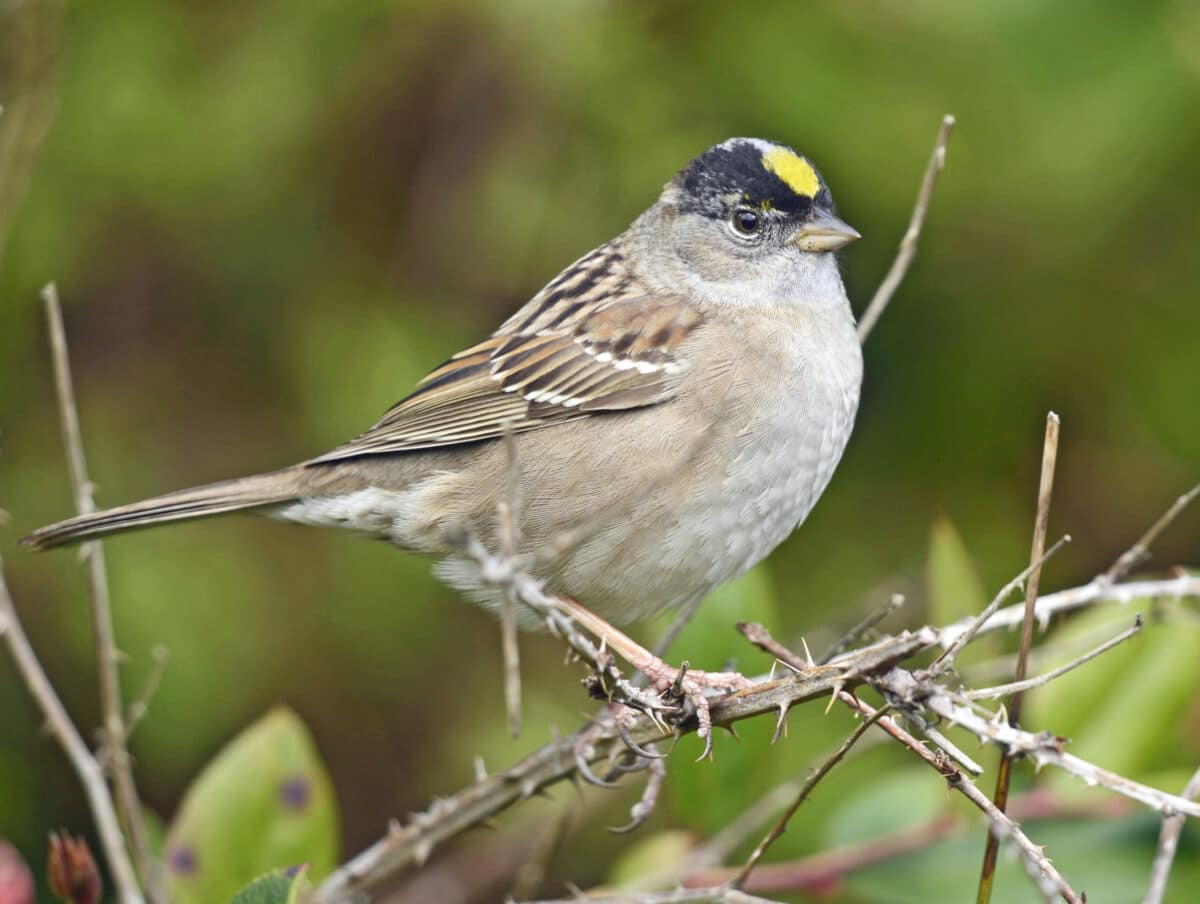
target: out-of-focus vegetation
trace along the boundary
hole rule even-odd
[[[782,636],[804,632],[815,649],[895,590],[910,597],[892,625],[959,616],[1019,570],[1027,556],[1043,416],[1052,407],[1065,423],[1051,527],[1076,539],[1048,568],[1043,587],[1085,580],[1103,568],[1200,470],[1200,258],[1200,7],[1190,0],[1137,3],[777,2],[175,2],[69,5],[59,35],[56,112],[23,200],[7,192],[0,280],[0,501],[12,517],[0,540],[14,594],[36,646],[81,726],[98,723],[84,577],[70,553],[35,556],[15,549],[15,536],[71,512],[36,290],[55,278],[64,297],[87,450],[102,505],[300,460],[359,432],[431,367],[488,331],[566,263],[623,228],[690,157],[729,135],[762,135],[795,144],[823,169],[844,216],[865,235],[844,257],[846,279],[860,310],[891,259],[942,113],[959,121],[915,268],[868,344],[864,402],[847,458],[809,522],[754,574],[710,606],[676,651],[711,668],[732,652],[750,669],[764,665],[731,630],[735,618],[764,618]],[[342,814],[342,852],[357,851],[399,816],[470,780],[475,754],[495,769],[577,721],[588,703],[551,639],[524,639],[525,736],[505,736],[497,627],[431,578],[428,563],[349,536],[236,517],[119,538],[107,545],[126,686],[137,689],[162,642],[172,661],[132,744],[146,803],[169,825],[190,782],[229,739],[281,701],[302,716],[330,773]],[[1177,791],[1200,758],[1196,630],[1163,624],[1032,701],[1027,724],[1070,731],[1096,760]],[[550,878],[594,884],[668,827],[711,834],[780,780],[801,773],[848,730],[848,715],[811,706],[792,714],[789,739],[771,748],[767,723],[718,739],[715,764],[693,764],[683,744],[656,820],[629,840],[606,834],[632,799],[613,794],[550,863]],[[787,858],[871,837],[954,808],[938,778],[896,751],[876,748],[850,760],[828,779],[771,855]],[[0,664],[0,833],[39,865],[49,827],[92,831],[80,789],[5,661]],[[1098,901],[1139,897],[1158,827],[1150,813],[1044,827],[1057,866]],[[979,831],[855,876],[837,894],[861,901],[964,900],[973,890],[983,839]],[[0,5],[0,104],[46,113],[50,67],[24,64],[31,2]],[[1156,562],[1197,561],[1195,511],[1161,542]],[[1175,894],[1197,875],[1194,835],[1185,835]],[[1029,900],[1016,869],[1002,877],[997,900]],[[0,150],[11,149],[20,120],[0,116]]]

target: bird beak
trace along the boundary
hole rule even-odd
[[[832,214],[817,210],[812,219],[800,226],[791,239],[791,243],[800,250],[810,252],[829,252],[837,250],[860,238],[861,234],[847,223]]]

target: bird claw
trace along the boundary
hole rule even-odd
[[[600,788],[609,789],[616,789],[620,784],[600,778],[592,771],[587,761],[588,751],[592,749],[591,741],[585,734],[591,729],[586,729],[575,742],[573,749],[573,755],[578,773],[586,782]]]
[[[642,826],[648,819],[654,810],[666,776],[666,770],[665,765],[661,759],[652,759],[644,763],[648,776],[646,785],[640,798],[631,809],[632,821],[624,826],[616,827],[610,827],[609,831],[615,834],[629,834]]]
[[[668,754],[658,752],[652,749],[643,747],[636,742],[633,738],[626,720],[614,713],[614,720],[619,734],[623,742],[630,751],[645,759],[664,759]]]

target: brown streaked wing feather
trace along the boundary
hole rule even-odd
[[[572,327],[526,334],[498,334],[462,352],[424,378],[413,393],[391,408],[371,430],[311,462],[321,463],[361,456],[437,448],[497,438],[508,429],[521,432],[600,412],[622,410],[661,403],[671,397],[688,364],[677,352],[703,319],[691,304],[672,296],[641,296],[601,306]]]

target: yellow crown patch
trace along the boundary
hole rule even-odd
[[[813,167],[805,160],[789,149],[783,148],[773,148],[763,154],[763,162],[766,168],[775,174],[798,195],[813,198],[819,190],[820,185],[818,177]]]

